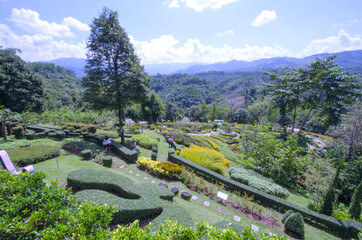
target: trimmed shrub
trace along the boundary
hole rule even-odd
[[[20,126],[12,128],[13,134],[14,134],[16,139],[20,139],[24,138],[25,134],[24,128]]]
[[[35,132],[29,132],[31,133],[27,133],[26,132],[25,137],[27,140],[31,140],[35,139]]]
[[[212,134],[209,136],[215,139],[219,140],[225,143],[225,139],[222,138],[218,136]]]
[[[295,213],[291,210],[289,210],[285,212],[282,217],[281,221],[284,225],[286,219],[292,214]]]
[[[152,152],[157,153],[158,153],[158,148],[157,147],[153,147],[152,150]]]
[[[174,141],[178,144],[182,144],[183,143],[183,139],[179,138],[175,138]]]
[[[337,183],[340,171],[340,167],[338,167],[336,171],[335,175],[323,199],[323,200],[321,208],[321,213],[326,215],[331,216],[333,212],[333,205],[335,201],[335,187]]]
[[[188,160],[196,163],[211,170],[226,176],[226,170],[228,167],[230,162],[225,158],[223,154],[215,150],[207,148],[200,147],[195,145],[193,145],[189,148],[185,149],[184,150],[180,152],[180,156]]]
[[[157,160],[157,153],[153,152],[152,151],[151,158],[153,160]]]
[[[8,149],[7,152],[9,156],[16,166],[24,166],[28,165],[47,160],[47,159],[54,158],[55,156],[55,152],[56,150],[58,155],[60,151],[60,149],[58,148],[53,146],[43,145],[35,145],[37,146],[32,146],[14,149]]]
[[[304,221],[303,218],[300,213],[291,213],[286,219],[284,224],[285,228],[294,232],[298,234],[304,239],[305,231]]]
[[[88,201],[100,204],[115,205],[116,209],[113,215],[113,224],[126,223],[136,220],[141,220],[157,216],[152,222],[151,228],[157,227],[163,222],[168,219],[172,221],[178,221],[178,225],[194,226],[191,216],[185,209],[177,205],[172,202],[174,195],[170,190],[153,184],[134,184],[132,180],[122,175],[105,170],[83,169],[70,172],[67,178],[68,185],[74,189],[83,190],[76,193],[77,200],[81,202]]]
[[[255,188],[262,191],[270,194],[276,196],[286,199],[290,195],[289,191],[276,184],[270,182],[265,180],[260,179],[254,176],[252,172],[250,171],[238,168],[230,168],[229,170],[229,174],[231,178],[237,181]]]
[[[53,137],[57,140],[62,140],[66,138],[66,133],[63,131],[55,131],[55,136]]]
[[[185,141],[184,142],[184,146],[189,147],[190,147],[190,143]]]
[[[81,156],[84,158],[82,159],[89,160],[92,158],[92,151],[90,149],[86,149],[86,150],[81,151]]]
[[[103,166],[106,167],[112,167],[112,157],[110,156],[105,156],[102,158]]]

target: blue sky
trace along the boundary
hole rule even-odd
[[[92,0],[0,0],[0,46],[18,48],[22,50],[21,57],[27,61],[42,61],[65,57],[85,57],[87,39],[89,35],[89,26],[94,18],[98,16],[104,6],[119,12],[119,22],[129,35],[142,64],[161,63],[186,63],[190,62],[205,63],[223,62],[235,59],[248,61],[279,56],[302,57],[325,52],[336,52],[362,49],[362,0],[356,0],[203,0]]]

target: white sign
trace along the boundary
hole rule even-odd
[[[228,195],[224,193],[219,191],[217,194],[217,198],[218,197],[224,200],[227,200],[228,196]]]

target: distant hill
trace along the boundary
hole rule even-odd
[[[85,74],[83,70],[86,63],[86,59],[80,58],[58,58],[60,59],[56,59],[49,61],[45,62],[48,63],[52,63],[56,65],[58,65],[64,68],[74,71],[75,75],[80,78],[85,76]]]
[[[310,63],[315,60],[316,57],[325,58],[328,56],[333,54],[324,53],[310,56],[303,58],[279,57],[255,60],[250,62],[234,60],[227,62],[223,62],[211,64],[183,63],[157,64],[148,64],[144,65],[146,71],[149,75],[177,73],[186,74],[192,74],[213,71],[231,72],[250,71],[261,71],[275,69],[283,69],[303,66]],[[341,67],[346,68],[362,67],[362,50],[357,50],[355,51],[349,51],[337,53],[336,63]],[[74,71],[77,77],[81,77],[85,76],[83,69],[87,59],[73,58],[61,58],[56,60],[47,61],[47,63],[52,63]]]
[[[310,63],[314,61],[316,57],[323,58],[334,54],[323,53],[302,58],[278,57],[266,59],[261,59],[249,62],[245,61],[240,61],[234,60],[227,62],[223,62],[212,64],[204,64],[194,65],[185,69],[179,70],[173,73],[189,74],[202,73],[202,72],[215,71],[231,72],[238,71],[260,71],[274,69],[283,69],[287,68],[300,67]],[[349,51],[337,53],[337,57],[335,61],[339,66],[345,68],[349,68],[358,66],[362,66],[362,50],[358,50],[356,51]]]

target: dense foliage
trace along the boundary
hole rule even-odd
[[[67,238],[78,239],[82,237],[86,237],[90,239],[98,239],[104,236],[104,231],[101,227],[106,227],[112,217],[113,208],[109,206],[103,206],[86,202],[80,204],[76,203],[70,191],[59,187],[56,181],[47,186],[43,181],[46,175],[38,171],[34,174],[22,173],[18,175],[13,175],[6,171],[0,171],[0,234],[3,239],[36,239],[40,238],[49,239],[63,239]]]
[[[55,66],[54,64],[48,63],[32,62],[34,63],[28,63],[28,65],[32,70],[34,72],[42,76],[44,91],[44,95],[43,100],[44,108],[48,110],[56,109],[65,106],[74,106],[79,107],[83,105],[80,98],[81,92],[80,79],[76,77],[73,71],[64,68],[60,66]]]
[[[153,132],[149,131],[144,131],[143,133],[134,135],[133,134],[132,138],[136,143],[143,147],[148,149],[152,149],[153,147],[157,147],[160,139],[160,136]]]

